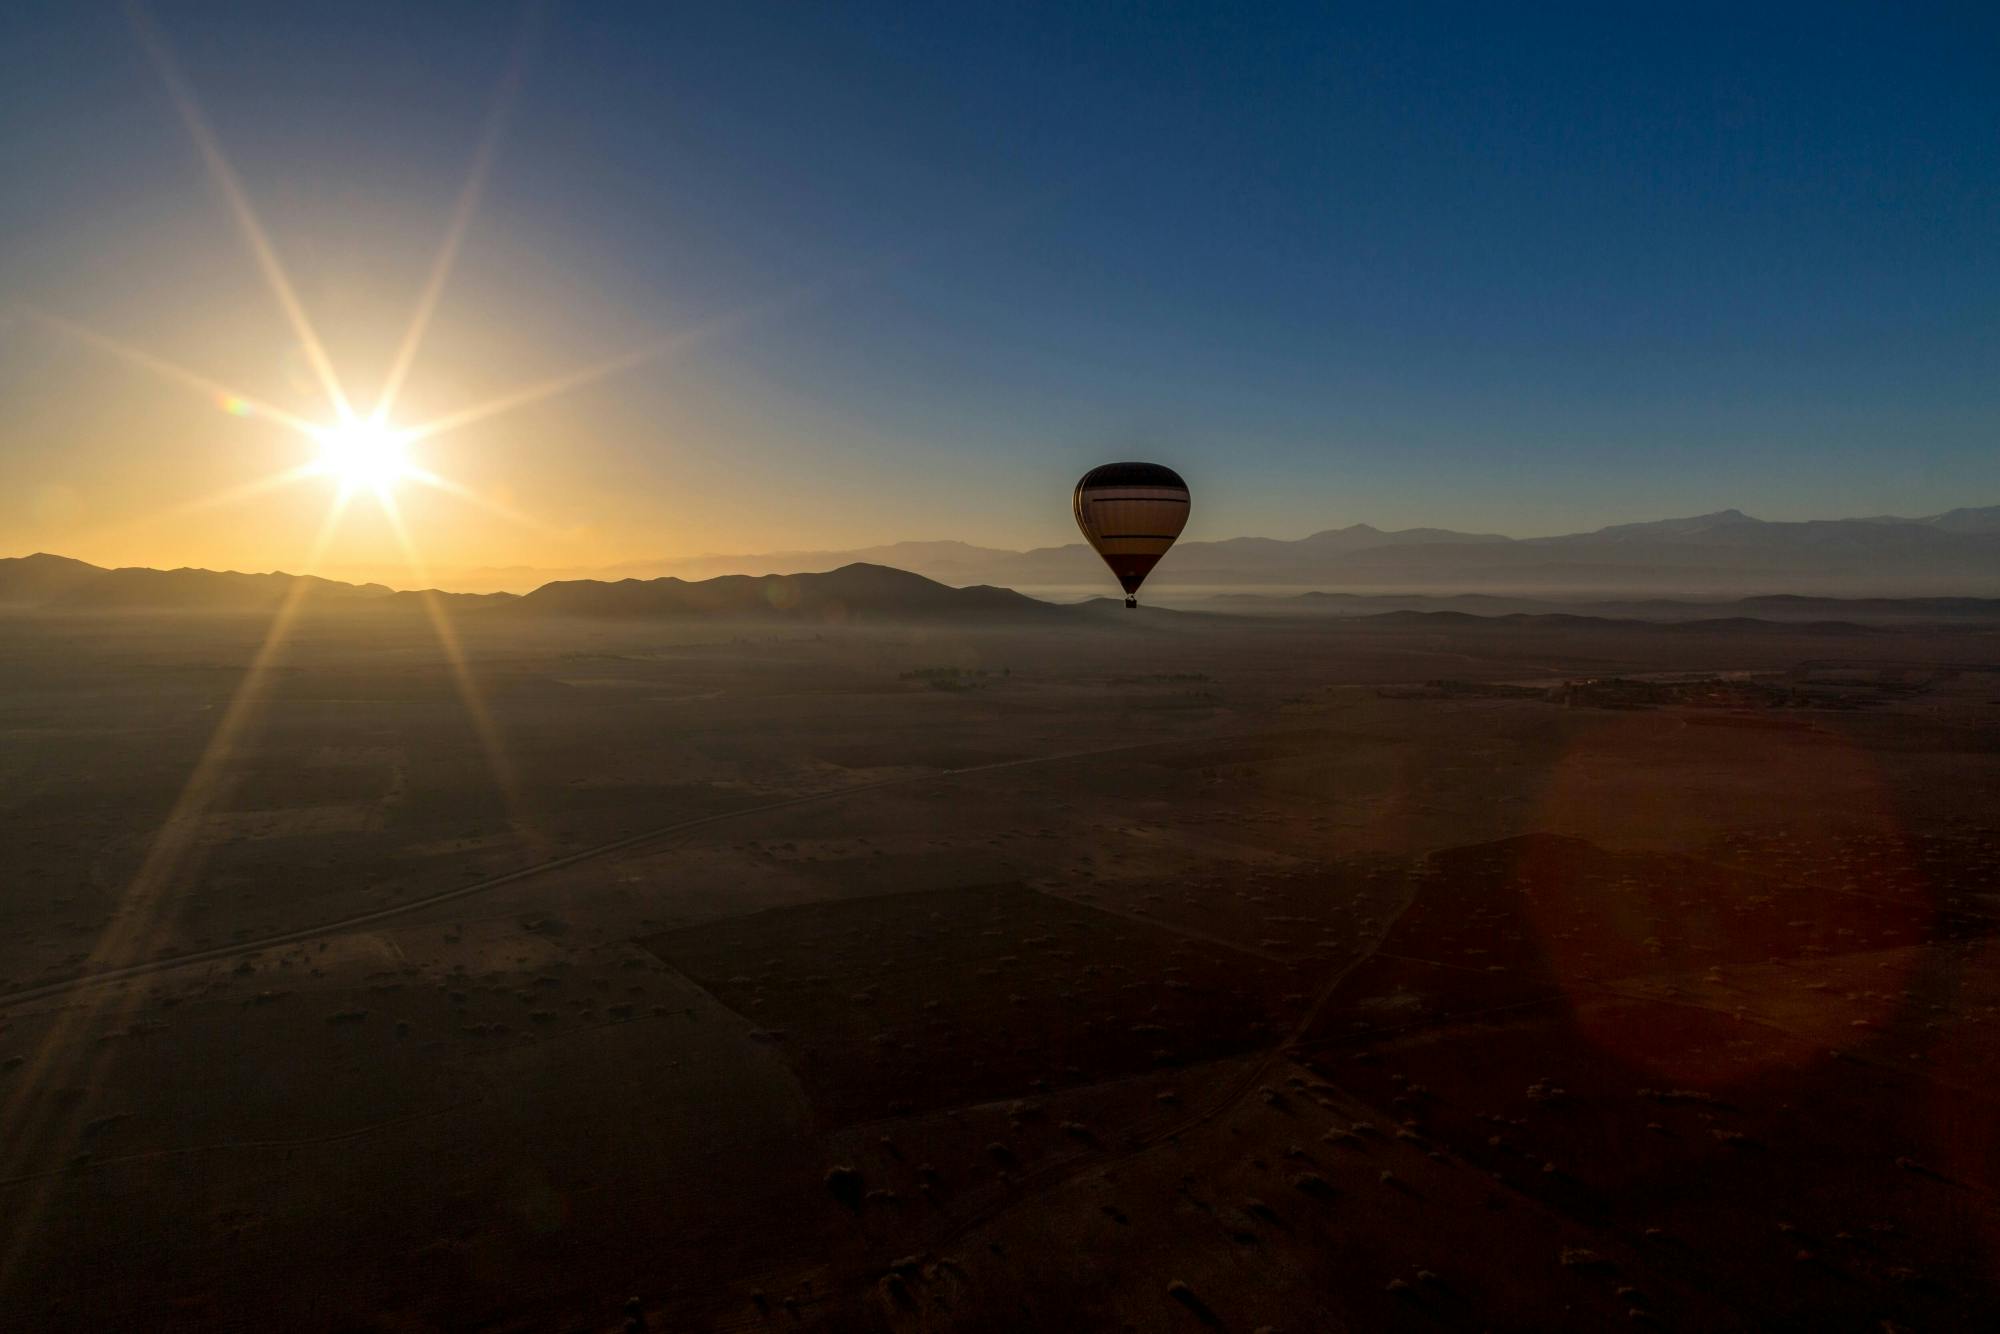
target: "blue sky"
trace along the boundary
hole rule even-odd
[[[1933,510],[1999,501],[2000,12],[1984,6],[1124,6],[553,5],[526,24],[507,7],[163,4],[152,8],[337,361],[364,388],[381,374],[460,186],[498,80],[518,49],[520,82],[483,201],[410,388],[411,409],[434,412],[692,326],[727,321],[696,346],[440,441],[437,466],[543,520],[531,534],[437,512],[441,559],[550,561],[951,536],[1008,545],[1070,540],[1065,491],[1077,472],[1113,456],[1168,461],[1197,489],[1194,536],[1294,535],[1353,521],[1537,533],[1734,506],[1771,518]],[[126,17],[114,7],[25,3],[0,22],[0,299],[60,313],[307,412],[287,334]],[[104,536],[107,515],[251,475],[283,449],[183,393],[16,315],[0,327],[2,522],[43,545],[166,543],[250,563],[284,516]]]

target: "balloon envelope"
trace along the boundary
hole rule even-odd
[[[1104,464],[1088,472],[1076,485],[1072,503],[1079,528],[1119,581],[1131,606],[1138,588],[1183,530],[1190,512],[1190,492],[1178,473],[1161,465],[1138,462]]]

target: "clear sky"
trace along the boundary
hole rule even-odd
[[[157,4],[149,10],[357,411],[374,405],[489,128],[491,166],[392,420],[409,426],[640,349],[623,370],[410,445],[419,464],[516,517],[404,480],[395,493],[432,563],[550,565],[943,537],[1010,546],[1072,541],[1067,488],[1090,463],[1139,456],[1178,467],[1197,492],[1190,537],[1291,536],[1357,521],[1536,534],[1736,506],[1771,519],[1907,512],[2000,502],[2000,10],[1990,5],[1094,5],[586,4],[341,5]],[[315,457],[318,445],[79,336],[66,320],[315,423],[335,414],[132,17],[113,5],[15,0],[0,15],[0,546],[111,562],[299,568],[336,481],[320,476],[219,506],[192,503]],[[392,535],[374,504],[357,502],[320,561],[329,570],[387,559]]]

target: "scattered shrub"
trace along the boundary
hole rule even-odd
[[[837,1202],[851,1210],[858,1211],[861,1205],[864,1191],[864,1183],[861,1173],[851,1166],[838,1164],[826,1171],[824,1183]]]
[[[1189,1284],[1180,1279],[1173,1279],[1167,1285],[1168,1295],[1185,1307],[1199,1320],[1206,1325],[1216,1325],[1220,1323],[1214,1313],[1200,1298]]]
[[[1323,1176],[1315,1172],[1304,1172],[1293,1177],[1291,1183],[1293,1187],[1306,1194],[1321,1198],[1331,1198],[1337,1194],[1336,1188]]]

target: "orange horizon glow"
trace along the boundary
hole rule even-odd
[[[454,290],[517,98],[525,37],[497,81],[468,164],[426,261],[400,286],[394,273],[355,266],[329,286],[321,263],[298,275],[163,33],[141,8],[130,13],[141,45],[249,262],[243,285],[261,287],[286,334],[276,341],[251,333],[246,301],[213,299],[188,255],[185,321],[126,305],[112,318],[78,294],[6,308],[18,328],[120,362],[192,393],[180,403],[76,376],[57,435],[43,427],[46,448],[65,465],[16,494],[19,546],[0,555],[46,551],[102,565],[285,571],[406,586],[415,580],[398,527],[417,534],[445,586],[485,592],[620,563],[766,551],[837,550],[901,539],[958,538],[1012,546],[1069,541],[1061,509],[1051,506],[1046,532],[904,531],[905,499],[833,467],[813,487],[781,492],[747,484],[743,446],[778,441],[834,462],[880,442],[829,420],[748,370],[662,386],[661,370],[709,343],[875,278],[886,265],[848,267],[661,328],[574,284],[567,272],[532,304],[506,310],[515,297]],[[609,337],[575,339],[546,370],[524,358],[523,330],[537,342],[562,330],[560,303],[570,294],[606,318]],[[389,295],[408,299],[399,321],[356,333],[355,315]],[[336,531],[309,549],[302,539],[337,498],[346,498]],[[585,393],[636,371],[645,382],[628,393]],[[163,252],[162,282],[178,281],[174,252]]]
[[[421,353],[479,209],[519,85],[526,28],[491,102],[472,161],[372,405],[358,408],[273,239],[165,37],[143,8],[128,11],[136,36],[252,259],[254,269],[290,331],[324,407],[324,415],[297,412],[246,392],[233,383],[64,315],[22,303],[18,312],[56,333],[196,392],[227,418],[282,428],[307,446],[307,456],[275,472],[229,484],[182,502],[110,520],[72,536],[59,553],[97,562],[130,530],[269,498],[298,484],[319,480],[333,483],[325,519],[302,563],[278,559],[299,573],[318,573],[340,536],[337,530],[355,497],[373,497],[376,522],[367,536],[376,557],[401,558],[413,579],[419,576],[409,532],[416,518],[395,503],[394,492],[411,483],[546,537],[556,530],[519,511],[506,493],[494,495],[455,481],[419,457],[413,446],[577,390],[694,345],[720,326],[700,326],[669,336],[648,338],[620,353],[549,375],[405,425],[393,420],[398,406],[417,377]],[[174,563],[148,543],[134,563]],[[194,532],[212,541],[216,529],[206,522]]]
[[[319,477],[335,483],[307,555],[307,567],[318,565],[357,495],[372,495],[405,560],[413,583],[424,583],[425,565],[396,498],[399,486],[413,481],[453,495],[461,489],[416,462],[407,451],[414,432],[394,426],[388,417],[454,262],[491,150],[485,144],[399,349],[384,391],[367,417],[358,416],[270,238],[161,37],[141,10],[132,13],[139,36],[232,213],[268,289],[297,336],[333,415],[319,422],[257,400],[166,358],[54,316],[41,318],[87,343],[194,389],[228,417],[274,421],[316,449],[313,457],[289,469],[231,487],[179,509],[183,511],[245,502]],[[189,776],[88,957],[90,968],[117,968],[149,955],[173,926],[178,878],[198,850],[210,814],[229,788],[233,764],[267,699],[271,670],[281,659],[313,586],[302,579],[289,588]],[[33,1163],[69,1159],[80,1132],[60,1102],[45,1092],[87,1077],[107,1057],[71,1040],[100,1016],[135,1003],[132,995],[100,991],[64,1013],[33,1051],[31,1073],[0,1106],[0,1169],[17,1178]],[[442,601],[427,595],[423,599],[442,656],[480,744],[491,778],[523,835],[534,837],[521,814],[512,767]],[[48,1206],[52,1181],[38,1181],[16,1212],[24,1226]],[[0,1291],[14,1278],[22,1251],[0,1252]]]

